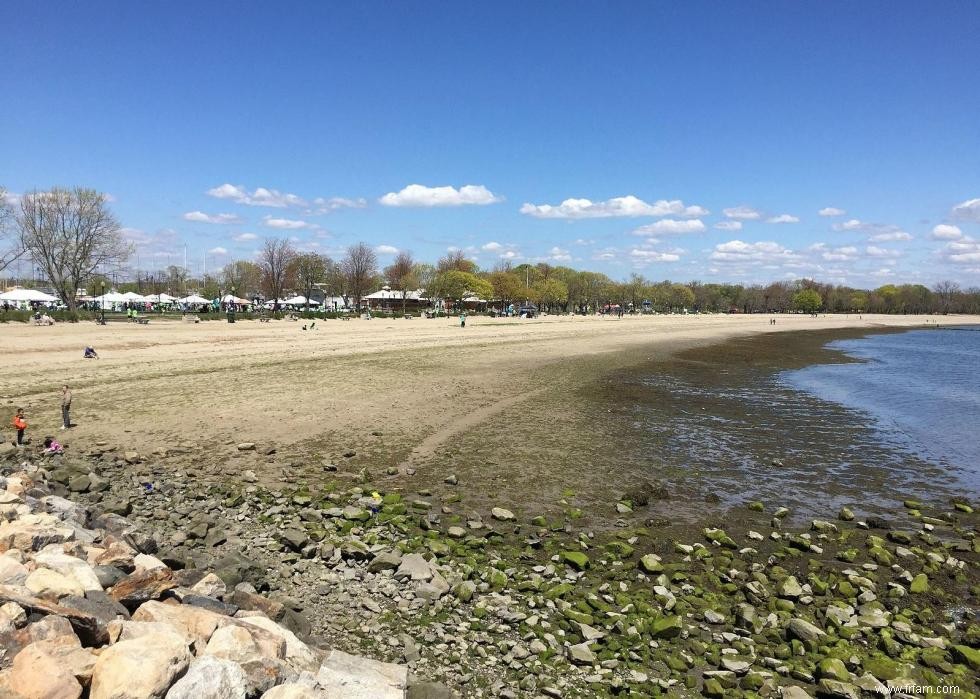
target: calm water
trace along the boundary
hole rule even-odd
[[[833,342],[829,346],[861,361],[856,363],[820,365],[781,374],[781,380],[794,388],[870,416],[878,437],[885,443],[910,452],[929,462],[943,467],[951,479],[957,481],[973,493],[980,493],[980,327],[917,330],[899,334],[875,335],[859,339]]]

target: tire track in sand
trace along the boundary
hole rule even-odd
[[[439,429],[429,435],[413,449],[409,457],[398,465],[399,474],[404,475],[407,469],[418,465],[434,454],[437,448],[455,436],[472,428],[499,413],[519,403],[534,397],[543,392],[546,388],[538,388],[499,400],[455,418]]]

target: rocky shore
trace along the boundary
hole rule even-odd
[[[101,443],[80,454],[52,457],[6,454],[0,565],[6,632],[1,677],[13,691],[40,666],[28,652],[55,658],[51,666],[68,668],[81,696],[400,696],[428,697],[759,696],[807,697],[914,696],[916,687],[958,687],[960,696],[975,696],[980,668],[980,540],[974,502],[897,503],[888,517],[862,518],[847,509],[801,523],[777,503],[751,503],[723,526],[677,529],[650,514],[666,490],[650,483],[623,493],[611,531],[590,531],[571,491],[546,512],[478,511],[467,506],[465,486],[450,473],[439,492],[406,492],[398,480],[324,463],[319,480],[269,491],[248,470],[231,481],[177,459],[183,447],[142,456]],[[154,692],[105,691],[100,666],[125,667],[127,647],[163,673]],[[386,692],[333,694],[328,682],[343,672],[389,681]],[[228,694],[180,694],[182,683],[226,678],[241,680]],[[273,448],[241,443],[227,448],[272,453]]]
[[[309,644],[279,622],[286,614],[284,604],[257,594],[256,588],[225,568],[223,577],[202,569],[171,568],[157,556],[158,542],[138,525],[111,511],[91,509],[55,493],[66,490],[48,477],[50,464],[39,464],[3,444],[4,463],[0,484],[0,697],[7,699],[139,699],[144,698],[213,699],[307,699],[334,697],[361,699],[395,699],[451,696],[446,688],[415,681],[405,665],[380,662]],[[105,482],[92,472],[87,489],[98,492]]]

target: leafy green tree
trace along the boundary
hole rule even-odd
[[[525,291],[526,291],[524,279],[512,272],[502,271],[494,272],[489,275],[489,281],[493,288],[493,296],[495,300],[499,300],[504,304],[518,302],[526,296]]]
[[[802,289],[793,296],[793,305],[795,309],[807,313],[815,313],[821,308],[823,301],[819,293],[812,289]]]
[[[683,310],[693,306],[695,298],[694,292],[687,286],[682,284],[673,284],[670,289],[670,305],[673,310]]]
[[[568,299],[568,290],[566,284],[555,278],[546,278],[538,281],[532,287],[532,291],[535,298],[538,303],[549,308],[549,310],[555,306],[564,305]]]
[[[493,296],[493,287],[490,282],[477,276],[470,272],[451,269],[440,273],[433,279],[431,297],[438,297],[451,300],[458,304],[467,296],[472,295],[486,300]]]

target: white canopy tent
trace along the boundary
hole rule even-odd
[[[251,301],[234,296],[230,294],[228,294],[222,297],[222,302],[228,304],[246,305],[250,305],[253,303]]]
[[[148,295],[145,298],[146,301],[154,303],[167,304],[179,301],[179,299],[164,292],[164,293]]]
[[[149,297],[145,297],[137,293],[133,292],[127,292],[121,295],[125,301],[130,302],[145,302],[153,300]]]
[[[57,297],[32,289],[13,289],[0,295],[0,302],[4,301],[13,302],[31,302],[50,303],[59,301]]]
[[[188,304],[196,305],[205,304],[210,304],[211,301],[198,295],[193,294],[186,297],[177,300],[181,303]]]
[[[295,296],[280,302],[282,305],[299,306],[305,306],[307,303],[307,298],[301,295]],[[321,305],[316,301],[309,298],[309,306],[316,306]]]

